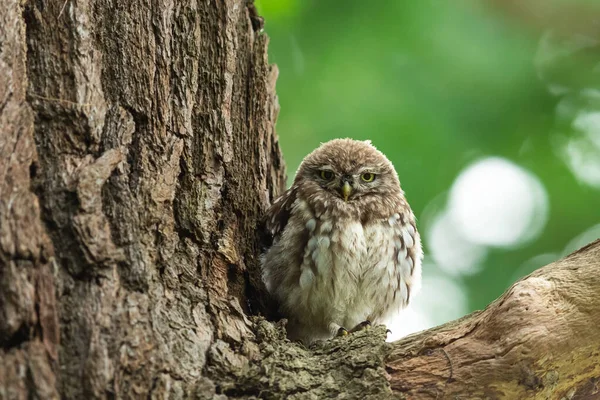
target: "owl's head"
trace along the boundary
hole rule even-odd
[[[361,141],[350,139],[335,139],[323,144],[305,157],[297,172],[294,184],[325,192],[346,202],[350,202],[370,196],[376,196],[394,194],[402,195],[397,174],[393,166],[386,156],[378,150],[368,141]]]

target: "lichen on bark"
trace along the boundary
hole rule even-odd
[[[353,398],[378,399],[397,398],[392,392],[385,372],[384,361],[389,345],[385,341],[387,330],[383,325],[353,334],[349,337],[338,337],[330,340],[317,342],[308,348],[297,342],[291,342],[286,338],[283,324],[273,324],[261,318],[255,318],[255,328],[259,352],[247,366],[239,371],[239,375],[223,387],[223,392],[231,398],[246,398],[251,397],[271,399],[287,398],[292,399]]]

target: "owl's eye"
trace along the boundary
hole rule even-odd
[[[320,177],[325,180],[328,181],[333,179],[334,175],[332,171],[326,170],[321,170],[319,173]]]
[[[367,182],[371,182],[375,179],[376,175],[372,173],[364,173],[360,175],[362,176],[361,177],[362,181]]]

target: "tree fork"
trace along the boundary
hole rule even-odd
[[[600,396],[600,269],[600,239],[562,259],[543,267],[517,282],[484,310],[475,312],[457,320],[411,335],[392,343],[385,343],[386,329],[380,326],[348,336],[317,343],[309,349],[286,341],[282,330],[276,331],[265,321],[258,321],[258,337],[265,342],[260,345],[262,357],[239,374],[240,379],[224,391],[234,397],[252,395],[268,398],[326,398],[340,395],[350,399],[373,398],[448,399],[592,399]]]

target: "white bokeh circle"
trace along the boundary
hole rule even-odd
[[[544,187],[536,176],[519,166],[505,159],[497,157],[490,157],[473,163],[460,173],[451,188],[447,212],[462,236],[470,242],[486,246],[507,247],[523,244],[539,235],[548,218],[548,199]]]

